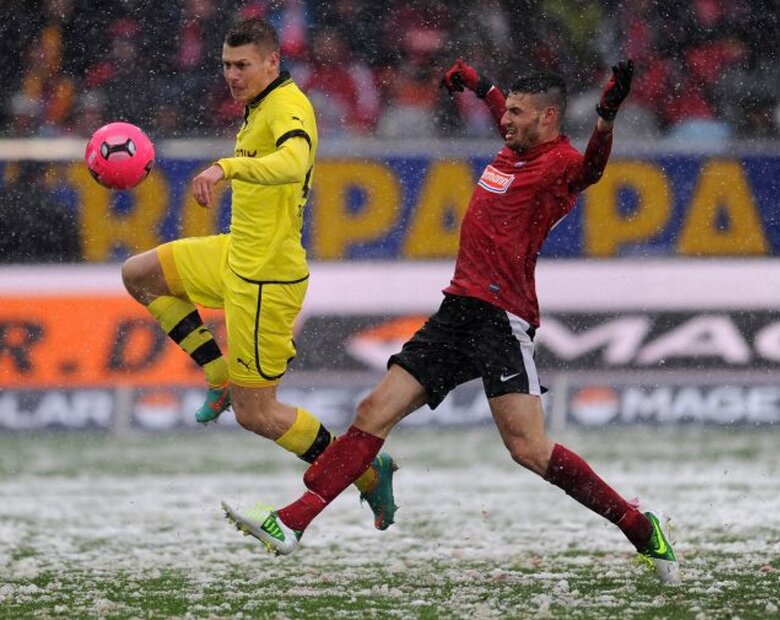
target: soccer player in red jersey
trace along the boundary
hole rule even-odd
[[[228,518],[278,554],[291,553],[309,523],[365,469],[377,455],[391,429],[406,416],[426,403],[434,409],[455,386],[481,377],[495,423],[514,461],[554,484],[588,508],[617,525],[645,560],[654,566],[663,583],[679,583],[678,563],[665,530],[665,518],[660,512],[644,511],[622,497],[594,472],[582,458],[546,436],[541,398],[542,389],[533,359],[535,331],[540,324],[534,277],[537,254],[551,229],[573,209],[578,193],[601,178],[610,154],[614,121],[619,107],[629,93],[633,71],[631,60],[617,64],[596,108],[598,120],[583,157],[559,131],[566,104],[566,85],[559,76],[539,72],[517,80],[506,95],[460,58],[442,80],[450,91],[470,90],[485,101],[495,120],[506,145],[480,175],[463,221],[455,272],[440,308],[388,363],[388,372],[371,394],[360,403],[352,426],[309,467],[303,479],[307,490],[298,500],[276,512],[270,508],[242,515],[223,503]]]

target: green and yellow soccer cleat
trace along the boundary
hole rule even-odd
[[[374,460],[372,464],[377,473],[377,479],[374,487],[371,491],[360,493],[360,499],[367,502],[374,514],[374,524],[376,529],[384,530],[394,523],[394,515],[398,508],[394,503],[393,476],[398,467],[390,455],[382,452]]]
[[[640,553],[640,559],[654,569],[662,583],[666,585],[678,585],[681,581],[679,569],[679,563],[672,547],[668,530],[669,518],[661,512],[648,510],[643,513],[651,523],[653,530],[648,549]]]
[[[231,406],[230,383],[225,385],[216,387],[209,387],[205,402],[195,414],[196,421],[201,424],[205,424],[217,420],[221,414]]]
[[[287,555],[293,552],[298,546],[302,533],[286,526],[271,507],[258,503],[255,507],[243,514],[238,512],[229,506],[226,502],[222,501],[221,505],[225,513],[225,517],[240,531],[246,535],[251,535],[261,542],[268,551],[275,555]]]

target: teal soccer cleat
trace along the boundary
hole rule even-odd
[[[209,387],[205,402],[195,414],[196,421],[201,424],[205,424],[217,420],[221,414],[231,406],[230,384],[216,387]]]
[[[377,473],[377,480],[373,490],[359,494],[361,501],[366,501],[374,514],[374,525],[376,529],[384,530],[394,523],[394,515],[398,508],[394,503],[393,476],[398,467],[390,455],[382,452],[375,459],[372,464]]]
[[[269,552],[275,555],[287,555],[293,552],[298,546],[302,533],[286,526],[271,507],[258,503],[255,507],[243,514],[235,510],[223,501],[221,505],[228,520],[235,525],[238,530],[259,540]]]

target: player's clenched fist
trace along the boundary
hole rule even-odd
[[[458,58],[455,63],[445,74],[442,80],[442,86],[446,87],[450,92],[463,92],[464,87],[475,92],[479,98],[484,98],[492,86],[492,84],[487,78],[480,74],[471,66],[464,62],[462,58]]]
[[[614,121],[620,106],[626,98],[630,91],[634,67],[632,59],[625,60],[612,67],[612,75],[605,87],[601,98],[596,107],[597,114],[606,121]]]
[[[198,204],[207,208],[211,206],[214,188],[217,183],[224,178],[224,172],[219,165],[214,164],[196,176],[193,180],[191,185],[193,195]]]

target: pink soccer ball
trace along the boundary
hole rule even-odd
[[[112,122],[95,131],[88,142],[85,153],[85,162],[91,174],[96,181],[107,188],[119,190],[132,189],[147,177],[154,163],[154,147],[151,141],[143,131],[135,125],[124,122]]]

